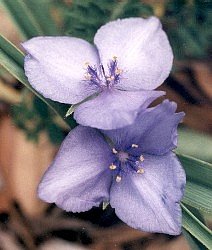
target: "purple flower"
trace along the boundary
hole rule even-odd
[[[102,129],[111,129],[120,128],[133,123],[141,106],[145,108],[155,99],[165,93],[158,91],[152,91],[157,87],[162,84],[170,72],[172,66],[173,56],[171,48],[166,35],[162,29],[160,21],[156,17],[152,17],[147,19],[137,18],[129,18],[110,22],[100,28],[97,32],[94,38],[94,46],[81,39],[72,37],[36,37],[22,44],[28,54],[25,58],[25,72],[32,86],[47,98],[63,103],[72,104],[80,103],[75,110],[74,117],[79,124]]]
[[[92,128],[84,127],[80,125],[71,131],[63,143],[54,161],[50,167],[46,172],[39,186],[38,191],[39,197],[45,201],[51,203],[55,203],[66,211],[79,212],[90,210],[93,206],[99,206],[103,201],[110,202],[118,217],[130,226],[144,231],[153,232],[160,232],[175,235],[180,234],[181,230],[181,211],[179,203],[183,195],[185,184],[185,173],[175,155],[171,150],[176,147],[177,139],[177,126],[183,117],[185,113],[175,113],[176,105],[168,101],[164,101],[163,103],[153,108],[146,109],[140,112],[133,124],[121,129],[100,132]],[[105,141],[104,135],[110,140]]]

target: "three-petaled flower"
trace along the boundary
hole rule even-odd
[[[166,35],[162,28],[159,20],[155,16],[147,19],[139,18],[131,18],[113,21],[108,23],[100,28],[95,35],[93,45],[81,39],[72,37],[36,37],[22,44],[28,54],[25,58],[25,72],[32,86],[46,97],[62,103],[74,104],[81,103],[75,108],[74,117],[79,124],[102,129],[113,129],[120,128],[133,123],[141,107],[146,108],[155,99],[164,93],[161,91],[154,91],[167,77],[170,72],[172,66],[173,56],[171,48]]]
[[[117,216],[129,225],[135,228],[150,232],[158,232],[176,235],[181,232],[181,211],[179,203],[182,198],[185,185],[185,173],[177,159],[171,150],[176,147],[177,139],[177,126],[183,117],[184,113],[175,113],[176,105],[166,100],[161,104],[153,108],[141,110],[133,124],[116,130],[102,130],[100,133],[97,129],[80,126],[71,131],[63,143],[54,161],[45,174],[39,186],[38,192],[41,199],[51,203],[55,203],[60,207],[67,211],[80,212],[89,210],[94,206],[98,206],[103,202],[110,202],[111,206],[115,209]]]

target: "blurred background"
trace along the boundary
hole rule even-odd
[[[149,234],[132,229],[119,221],[110,207],[103,211],[102,208],[95,208],[88,212],[79,214],[65,213],[53,205],[47,205],[36,198],[36,188],[42,175],[55,155],[61,142],[70,129],[53,113],[49,107],[0,66],[0,228],[0,250],[43,249],[59,250],[68,249],[125,249],[129,250],[134,249],[195,249],[188,245],[187,240],[194,241],[186,230],[184,236],[175,237],[159,234]],[[0,0],[0,33],[21,49],[20,43],[34,36],[41,35],[69,35],[83,38],[91,42],[96,31],[99,27],[110,20],[126,17],[137,16],[146,17],[155,15],[159,17],[168,36],[173,49],[175,58],[173,68],[169,77],[160,89],[165,90],[169,99],[178,103],[178,111],[184,111],[186,116],[179,130],[179,144],[177,152],[189,155],[212,163],[212,94],[211,79],[212,81],[210,54],[212,48],[210,44],[212,17],[211,13],[212,5],[211,1],[189,0],[157,0],[142,1],[138,0],[104,0],[100,1],[90,0]],[[75,123],[71,119],[70,124],[74,127]]]

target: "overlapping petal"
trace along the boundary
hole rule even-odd
[[[138,154],[146,152],[147,153],[159,155],[165,154],[173,149],[177,146],[177,126],[184,116],[184,112],[175,113],[176,109],[176,103],[165,100],[163,103],[153,108],[146,109],[141,111],[137,117],[132,125],[125,127],[120,129],[107,131],[102,132],[111,138],[115,145],[115,147],[124,149],[128,148],[133,144],[137,144],[140,146],[136,149],[132,149],[135,151],[133,152],[138,151]]]
[[[169,74],[172,66],[173,56],[172,50],[165,33],[162,29],[160,21],[155,17],[151,17],[147,19],[139,18],[130,18],[113,21],[108,23],[100,28],[95,35],[94,42],[97,46],[102,64],[106,66],[111,59],[115,56],[117,57],[118,66],[123,70],[120,83],[116,88],[128,90],[152,90],[162,84]]]
[[[30,83],[33,87],[47,98],[63,103],[74,104],[79,102],[98,91],[95,86],[90,85],[84,78],[85,70],[85,63],[89,62],[91,65],[99,65],[99,59],[97,51],[94,46],[81,39],[69,37],[36,37],[24,42],[22,45],[28,54],[25,59],[24,67],[26,76],[28,77]]]
[[[132,124],[136,117],[140,108],[142,107],[145,108],[154,100],[165,93],[162,91],[128,91],[110,90],[110,89],[102,92],[95,98],[91,100],[85,102],[77,107],[74,114],[74,117],[79,124],[92,127],[103,129],[113,129],[123,127],[127,125]]]
[[[55,203],[60,207],[67,211],[78,212],[90,210],[93,206],[98,206],[102,201],[109,200],[109,191],[111,183],[111,172],[108,167],[113,161],[111,150],[101,135],[97,130],[80,126],[71,131],[64,141],[54,161],[45,174],[39,186],[38,191],[39,197],[45,201],[51,203]]]
[[[119,218],[132,227],[143,231],[164,233],[172,235],[177,235],[181,233],[181,211],[179,203],[182,198],[185,185],[185,173],[173,152],[162,156],[145,155],[144,170],[145,171],[142,175],[130,174],[123,176],[122,181],[119,183],[114,182],[111,188],[110,197],[110,203]]]

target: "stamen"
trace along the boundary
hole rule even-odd
[[[139,159],[142,163],[144,160],[144,159],[143,155],[140,155]]]
[[[115,71],[116,76],[117,75],[119,75],[124,71],[122,69],[117,68]]]
[[[111,170],[114,170],[118,167],[112,163],[109,167]]]
[[[116,181],[118,184],[121,180],[122,179],[121,176],[117,175],[116,177]]]
[[[131,147],[134,148],[138,148],[138,145],[136,144],[132,144]]]
[[[109,77],[105,78],[108,80],[106,81],[110,81],[114,80],[114,76]]]
[[[105,70],[104,69],[103,65],[100,65],[100,67],[104,77],[106,78]]]
[[[144,169],[140,168],[136,171],[138,174],[143,174],[144,173]]]
[[[115,155],[116,154],[119,152],[114,148],[113,147],[112,151]]]
[[[116,61],[117,60],[117,56],[113,56],[113,61]]]
[[[85,79],[87,80],[91,80],[91,75],[89,73],[85,73],[87,74],[84,74]]]

